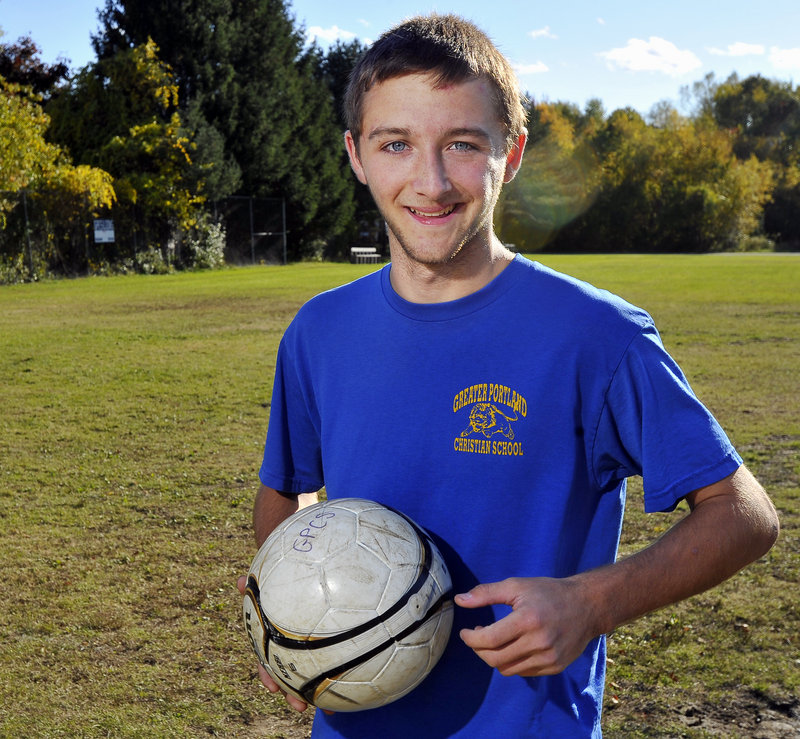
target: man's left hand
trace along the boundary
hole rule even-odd
[[[589,608],[580,583],[572,579],[530,578],[511,578],[500,582],[481,584],[464,594],[456,595],[455,602],[460,607],[475,608],[504,603],[512,608],[512,612],[491,625],[461,630],[460,637],[481,659],[504,675],[536,676],[556,674],[562,671],[581,654],[590,640],[595,637]]]

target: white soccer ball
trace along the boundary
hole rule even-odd
[[[387,704],[407,694],[425,678],[444,652],[453,622],[452,583],[442,556],[427,534],[409,518],[376,502],[349,498],[322,502],[298,511],[273,531],[256,554],[249,571],[243,609],[246,630],[259,661],[283,689],[310,704],[332,711],[357,711]]]

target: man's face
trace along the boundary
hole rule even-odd
[[[368,185],[375,201],[388,226],[393,259],[404,257],[413,262],[430,265],[445,264],[464,252],[491,244],[493,210],[503,184],[513,177],[521,160],[524,136],[510,152],[506,152],[505,133],[494,106],[494,96],[489,82],[477,79],[434,90],[429,76],[414,74],[390,79],[371,88],[365,95],[363,103],[362,133],[357,150],[349,131],[345,139],[353,168],[360,182]]]

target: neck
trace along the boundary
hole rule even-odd
[[[407,301],[417,303],[434,303],[450,301],[465,297],[481,289],[502,272],[515,256],[492,234],[485,244],[474,244],[464,248],[446,262],[429,264],[415,261],[407,256],[403,249],[390,238],[391,272],[391,282],[395,292]]]

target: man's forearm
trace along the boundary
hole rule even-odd
[[[774,508],[763,490],[743,466],[730,478],[698,491],[688,498],[693,511],[649,547],[610,566],[579,575],[575,578],[584,587],[597,619],[596,634],[605,633],[640,616],[708,589],[720,583],[768,551],[777,538],[779,526]]]
[[[253,526],[257,546],[261,545],[272,531],[284,520],[298,510],[318,501],[316,493],[292,494],[285,494],[261,484],[255,499],[253,513]]]

